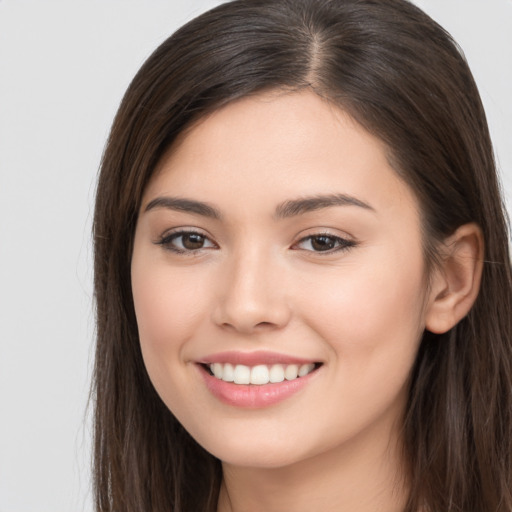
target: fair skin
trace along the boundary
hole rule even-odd
[[[385,146],[340,110],[311,93],[268,93],[234,102],[195,124],[163,158],[145,191],[136,230],[132,263],[132,285],[143,358],[156,391],[197,442],[222,461],[224,474],[218,512],[309,511],[394,512],[403,506],[406,487],[401,466],[399,428],[406,401],[408,378],[424,328],[442,333],[466,314],[477,292],[482,241],[476,226],[464,226],[446,245],[445,265],[427,277],[422,247],[419,207],[412,191],[389,165]],[[263,384],[229,382],[227,362],[247,368],[304,367],[306,375],[287,381]],[[211,375],[209,363],[217,363],[218,376]]]

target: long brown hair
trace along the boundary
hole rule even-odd
[[[404,0],[235,0],[207,12],[178,30],[151,55],[132,82],[117,113],[105,152],[98,184],[94,224],[97,343],[94,382],[95,418],[94,471],[96,509],[103,512],[194,512],[215,511],[221,477],[220,462],[195,443],[159,398],[150,382],[142,361],[130,282],[130,264],[135,225],[142,194],[162,154],[193,121],[235,99],[270,89],[297,90],[308,87],[351,114],[359,123],[386,143],[393,166],[414,191],[421,207],[427,263],[435,264],[435,242],[443,239],[461,225],[473,221],[481,227],[485,242],[485,260],[480,293],[470,313],[448,333],[441,335],[425,333],[411,376],[409,401],[403,427],[404,450],[410,494],[406,511],[509,512],[512,508],[512,385],[511,296],[512,284],[507,227],[485,115],[475,83],[460,50],[446,32],[418,8]]]

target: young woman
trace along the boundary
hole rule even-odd
[[[105,153],[98,185],[94,227],[98,335],[95,378],[95,490],[97,511],[250,512],[262,511],[503,512],[512,510],[512,407],[511,276],[507,229],[484,112],[471,73],[449,35],[419,9],[402,0],[237,0],[217,7],[181,28],[155,51],[133,80],[119,109]]]

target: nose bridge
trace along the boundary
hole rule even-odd
[[[273,256],[270,251],[255,246],[234,253],[226,262],[226,266],[216,310],[216,322],[224,326],[229,326],[241,332],[250,332],[264,328],[276,328],[284,326],[289,318],[289,309],[286,299],[286,291],[284,286],[284,270],[280,265],[277,257]]]

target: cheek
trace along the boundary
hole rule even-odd
[[[328,283],[316,287],[310,298],[310,304],[315,304],[315,315],[311,314],[307,317],[309,326],[318,333],[330,352],[328,377],[330,389],[336,390],[337,415],[340,424],[346,425],[348,431],[354,433],[365,425],[371,425],[378,418],[400,414],[405,406],[407,383],[417,352],[423,330],[422,319],[422,295],[419,291],[424,289],[420,271],[394,272],[388,267],[382,271],[368,272],[348,272],[340,285],[335,287]],[[324,404],[325,411],[332,411],[332,395]]]
[[[379,264],[371,265],[366,262],[343,269],[335,279],[317,280],[308,299],[312,313],[305,315],[311,328],[320,333],[343,371],[338,375],[351,383],[367,384],[369,388],[375,386],[375,381],[388,382],[393,379],[395,386],[403,384],[413,363],[424,327],[423,316],[425,286],[420,254],[420,259],[404,261],[397,257],[379,258]]]
[[[160,264],[143,263],[134,258],[132,265],[132,288],[136,315],[141,345],[144,352],[152,351],[161,356],[168,352],[176,355],[184,343],[192,336],[197,325],[202,319],[203,306],[200,301],[204,296],[204,290],[197,275],[192,275],[188,269],[180,272],[171,272],[167,266]]]
[[[132,264],[132,288],[141,349],[144,363],[153,386],[163,401],[176,416],[188,424],[191,413],[189,404],[197,402],[187,400],[191,393],[198,390],[189,384],[189,366],[186,360],[184,348],[197,331],[199,326],[204,319],[204,293],[201,294],[201,277],[195,273],[195,278],[187,269],[173,272],[162,262],[152,264],[145,261],[139,261],[134,257]]]

